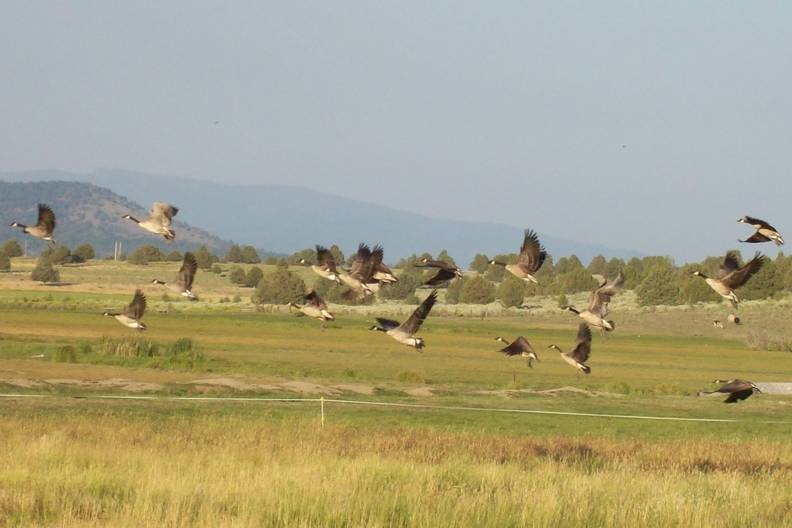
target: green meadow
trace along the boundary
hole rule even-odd
[[[15,259],[13,274],[0,276],[0,497],[0,526],[781,526],[792,523],[792,396],[762,393],[736,405],[724,405],[720,396],[696,397],[713,379],[738,377],[757,382],[792,382],[792,353],[781,347],[757,346],[761,336],[788,323],[791,308],[785,303],[746,303],[743,326],[714,329],[710,322],[725,310],[717,305],[645,311],[626,304],[613,309],[618,331],[594,338],[590,376],[578,375],[547,346],[573,347],[578,319],[552,308],[551,300],[537,300],[540,310],[492,310],[468,316],[458,307],[440,305],[420,331],[428,345],[422,354],[368,329],[377,314],[404,319],[413,307],[392,304],[335,308],[338,319],[323,330],[317,321],[293,316],[283,307],[256,307],[248,301],[252,290],[233,286],[222,276],[201,271],[197,280],[198,303],[169,298],[148,282],[174,274],[177,263],[142,266],[100,262],[61,270],[62,286],[43,286],[29,282],[29,261]],[[139,335],[101,313],[125,305],[137,286],[149,294],[148,331]],[[502,357],[495,337],[513,338],[528,337],[542,360],[530,370],[522,359]],[[723,421],[678,421],[591,415],[710,419]],[[227,399],[309,399],[290,402]],[[137,401],[105,397],[154,397]],[[319,397],[326,399],[321,422]]]

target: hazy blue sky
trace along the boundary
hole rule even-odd
[[[387,2],[188,2],[4,2],[0,11],[0,100],[2,104],[0,170],[51,168],[74,170],[113,167],[239,183],[291,183],[437,216],[492,221],[531,227],[561,236],[687,258],[725,251],[750,231],[734,221],[743,214],[764,216],[792,238],[791,180],[792,170],[792,4],[780,2]]]

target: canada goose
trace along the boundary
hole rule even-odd
[[[712,323],[712,324],[714,328],[723,329],[724,327],[723,323],[719,320],[714,320]]]
[[[295,308],[298,312],[298,316],[306,316],[318,319],[322,322],[323,329],[325,321],[331,321],[335,320],[335,316],[328,311],[327,305],[320,295],[313,289],[311,292],[304,296],[305,305],[300,306],[295,303],[291,302],[288,305],[290,309]]]
[[[151,282],[154,284],[165,286],[172,291],[191,300],[198,300],[191,290],[193,285],[194,279],[198,266],[195,256],[191,252],[186,252],[183,258],[183,262],[181,267],[174,282],[170,283],[155,279]]]
[[[494,260],[490,260],[489,264],[504,266],[506,270],[510,272],[518,278],[538,284],[538,280],[534,276],[541,267],[546,257],[546,251],[539,241],[538,236],[533,230],[525,230],[525,234],[523,244],[516,264],[508,264]]]
[[[623,275],[620,271],[616,278],[609,283],[602,277],[600,277],[599,286],[591,294],[589,304],[586,310],[580,311],[571,306],[564,307],[567,310],[576,314],[585,321],[591,325],[606,331],[612,331],[616,328],[614,321],[605,319],[609,312],[609,302],[623,284],[625,279]]]
[[[763,392],[753,383],[748,381],[738,379],[724,380],[717,379],[712,382],[723,385],[714,391],[703,391],[698,393],[699,396],[710,394],[721,393],[729,395],[723,403],[735,403],[741,400],[745,400],[756,392],[759,393]]]
[[[146,298],[142,291],[138,289],[135,292],[132,302],[121,312],[105,312],[104,315],[113,317],[123,325],[127,327],[143,331],[148,327],[139,320],[143,317],[146,307]]]
[[[327,279],[335,282],[341,285],[341,280],[337,268],[334,256],[327,248],[317,245],[316,248],[316,263],[311,266],[312,270],[320,276]],[[300,261],[301,265],[306,263],[305,259],[301,259]]]
[[[371,264],[373,272],[372,279],[378,283],[383,284],[392,284],[398,282],[398,279],[392,272],[383,262],[384,254],[384,250],[380,245],[376,245],[371,253]]]
[[[538,356],[531,345],[522,335],[510,343],[501,337],[496,337],[495,340],[508,345],[498,351],[509,357],[516,356],[521,356],[527,358],[527,363],[528,367],[532,368],[532,361],[539,361]]]
[[[455,278],[461,278],[463,275],[460,269],[456,266],[444,261],[434,260],[424,257],[414,264],[415,267],[432,268],[438,269],[438,272],[434,276],[423,284],[427,286],[436,286],[442,284]]]
[[[590,374],[591,368],[584,363],[589,359],[591,351],[592,337],[591,329],[584,321],[579,326],[576,345],[570,352],[565,353],[557,345],[553,344],[548,347],[554,349],[560,353],[563,360],[578,370],[586,374]]]
[[[752,236],[745,240],[738,240],[739,242],[752,243],[759,243],[773,241],[777,247],[784,244],[784,239],[775,228],[763,220],[748,216],[744,216],[738,220],[738,222],[748,224],[754,227],[756,231]]]
[[[178,213],[179,209],[169,204],[162,202],[155,202],[152,207],[149,218],[143,221],[137,219],[128,214],[121,218],[133,221],[140,227],[145,230],[155,234],[162,235],[167,241],[173,241],[176,235],[174,230],[170,227],[174,216]]]
[[[366,244],[360,243],[358,250],[350,270],[339,274],[340,280],[350,289],[343,294],[345,298],[349,299],[354,298],[361,298],[374,293],[370,283],[372,283],[374,272],[372,260],[372,252]]]
[[[32,236],[46,241],[53,245],[57,242],[54,238],[54,230],[56,226],[55,214],[49,206],[45,204],[38,204],[38,220],[36,225],[30,226],[16,222],[11,223],[9,227],[14,227],[21,228],[23,232]]]
[[[706,282],[713,290],[731,303],[735,307],[737,307],[739,300],[734,290],[745,284],[753,275],[759,271],[764,263],[765,257],[758,252],[755,255],[753,259],[743,266],[739,268],[739,263],[734,253],[728,252],[720,269],[720,276],[718,279],[710,278],[699,271],[695,271],[691,274],[703,278]]]
[[[370,330],[384,332],[400,343],[413,347],[420,351],[425,347],[424,338],[414,336],[418,331],[426,318],[429,314],[437,299],[437,290],[433,290],[428,297],[424,300],[407,320],[402,324],[393,320],[382,318],[377,318],[377,325],[370,327]]]

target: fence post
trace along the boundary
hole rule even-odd
[[[325,422],[324,403],[324,397],[320,396],[321,419],[321,426],[324,427]]]

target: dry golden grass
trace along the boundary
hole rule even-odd
[[[18,402],[16,407],[4,406],[0,426],[0,526],[483,526],[784,526],[792,522],[792,445],[788,442],[679,439],[663,441],[618,440],[605,437],[530,437],[474,431],[452,431],[437,427],[394,427],[369,424],[330,424],[321,429],[315,415],[246,408],[172,412],[161,406],[106,404],[77,408],[62,403]]]

